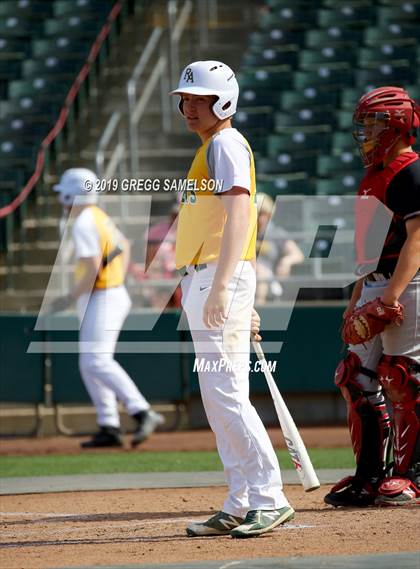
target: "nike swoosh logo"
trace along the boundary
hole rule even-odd
[[[205,287],[200,286],[200,291],[203,291],[211,287],[208,286],[203,286]]]

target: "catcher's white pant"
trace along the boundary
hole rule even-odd
[[[140,411],[147,410],[150,406],[127,373],[114,358],[115,349],[120,331],[131,307],[131,301],[124,285],[117,287],[92,291],[92,295],[86,294],[81,295],[77,302],[77,311],[80,323],[79,344],[79,368],[86,388],[96,409],[98,425],[105,426],[120,427],[120,422],[117,400],[122,401],[126,408],[128,414],[132,415]]]
[[[363,366],[375,372],[382,353],[388,355],[404,355],[420,363],[420,272],[408,285],[399,300],[404,306],[404,320],[401,326],[388,326],[382,334],[376,336],[366,344],[349,345],[349,350],[356,353],[360,358]],[[389,281],[365,281],[360,299],[356,306],[360,306],[382,295]],[[363,374],[358,374],[358,381],[364,390],[370,391],[379,390],[380,386],[378,381],[367,377]]]
[[[199,372],[200,389],[205,410],[211,427],[215,434],[219,454],[223,464],[229,491],[223,506],[223,512],[237,516],[244,516],[250,509],[277,509],[289,504],[282,491],[282,481],[278,461],[268,435],[255,409],[249,399],[249,386],[248,369],[250,354],[250,325],[256,285],[255,271],[249,261],[241,261],[238,265],[233,278],[229,285],[229,310],[228,319],[222,329],[207,329],[202,321],[203,309],[215,274],[216,263],[209,264],[206,269],[197,271],[190,266],[189,273],[182,280],[182,304],[187,317],[194,344],[197,362],[202,358],[210,363],[211,370]],[[231,369],[226,369],[221,362],[231,360]]]

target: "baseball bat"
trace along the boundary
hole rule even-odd
[[[287,448],[305,491],[310,492],[320,487],[320,483],[316,474],[305,446],[294,421],[288,409],[269,369],[261,346],[258,342],[254,341],[252,343],[259,361],[264,362],[263,371],[271,393]]]

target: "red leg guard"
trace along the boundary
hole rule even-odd
[[[364,369],[361,365],[360,357],[353,352],[349,351],[345,359],[341,361],[337,368],[335,376],[335,383],[340,389],[347,403],[348,421],[353,450],[357,465],[356,476],[374,484],[380,481],[384,473],[386,464],[388,444],[390,435],[390,420],[386,407],[384,397],[381,391],[366,392],[357,381],[357,376],[361,373],[372,377],[374,373]]]
[[[416,465],[420,460],[420,443],[419,439],[420,423],[419,417],[420,411],[420,402],[419,391],[420,383],[419,376],[415,374],[415,370],[419,368],[418,364],[413,360],[405,356],[393,356],[383,355],[379,363],[378,369],[379,380],[392,404],[394,413],[393,423],[394,427],[394,459],[395,463],[393,474],[406,477],[409,469],[417,470]]]

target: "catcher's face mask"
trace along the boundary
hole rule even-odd
[[[355,115],[353,122],[353,137],[359,149],[365,168],[378,164],[383,161],[386,154],[399,137],[399,136],[391,131],[389,125],[390,118],[389,113],[383,112],[372,112]]]

